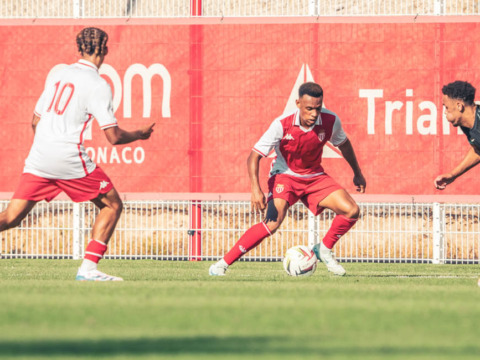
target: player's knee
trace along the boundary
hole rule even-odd
[[[9,214],[5,214],[2,218],[0,222],[0,224],[1,230],[5,230],[9,229],[14,228],[20,225],[23,218],[17,216],[13,216]]]
[[[360,210],[359,206],[355,203],[353,204],[352,204],[345,215],[347,217],[353,219],[358,219],[360,215]]]
[[[124,207],[122,200],[118,199],[118,200],[112,203],[111,206],[112,210],[114,210],[115,214],[119,217],[121,214],[123,210],[123,205]]]
[[[277,231],[280,226],[280,223],[277,221],[265,220],[266,225],[270,231],[270,232],[272,235]]]

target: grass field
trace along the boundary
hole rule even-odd
[[[291,278],[284,274],[281,263],[239,263],[233,266],[226,277],[214,278],[207,276],[209,262],[176,262],[103,260],[101,269],[126,278],[124,283],[85,283],[73,281],[79,261],[61,260],[0,260],[0,359],[282,359],[478,359],[480,355],[480,289],[477,285],[478,265],[346,264],[348,276],[340,278],[329,276],[321,264],[311,278]]]

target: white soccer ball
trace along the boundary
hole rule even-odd
[[[297,245],[287,250],[284,257],[283,264],[284,268],[288,275],[293,276],[310,276],[315,272],[317,264],[317,259],[313,251],[304,245]]]

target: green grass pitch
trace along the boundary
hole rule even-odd
[[[480,270],[478,265],[386,264],[344,264],[348,275],[340,278],[329,275],[321,263],[314,275],[308,278],[291,278],[284,273],[281,263],[236,263],[225,277],[208,277],[209,262],[183,262],[103,260],[101,270],[126,278],[124,283],[97,283],[77,282],[73,280],[80,262],[68,260],[4,260],[0,262],[0,359],[279,359],[480,359],[480,291],[477,281]]]

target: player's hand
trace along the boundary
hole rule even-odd
[[[252,191],[251,198],[251,211],[254,212],[262,212],[265,210],[266,206],[266,199],[264,193],[260,190],[262,189],[258,189],[254,191]]]
[[[152,124],[143,128],[141,128],[138,130],[139,134],[139,139],[142,140],[148,139],[150,137],[154,130],[155,123],[152,123]]]
[[[452,183],[455,179],[455,177],[451,174],[443,174],[434,179],[434,184],[435,188],[439,190],[444,190],[448,184]]]
[[[356,191],[361,193],[365,193],[366,185],[366,181],[363,175],[364,174],[354,175],[353,182],[356,187],[357,187]]]

